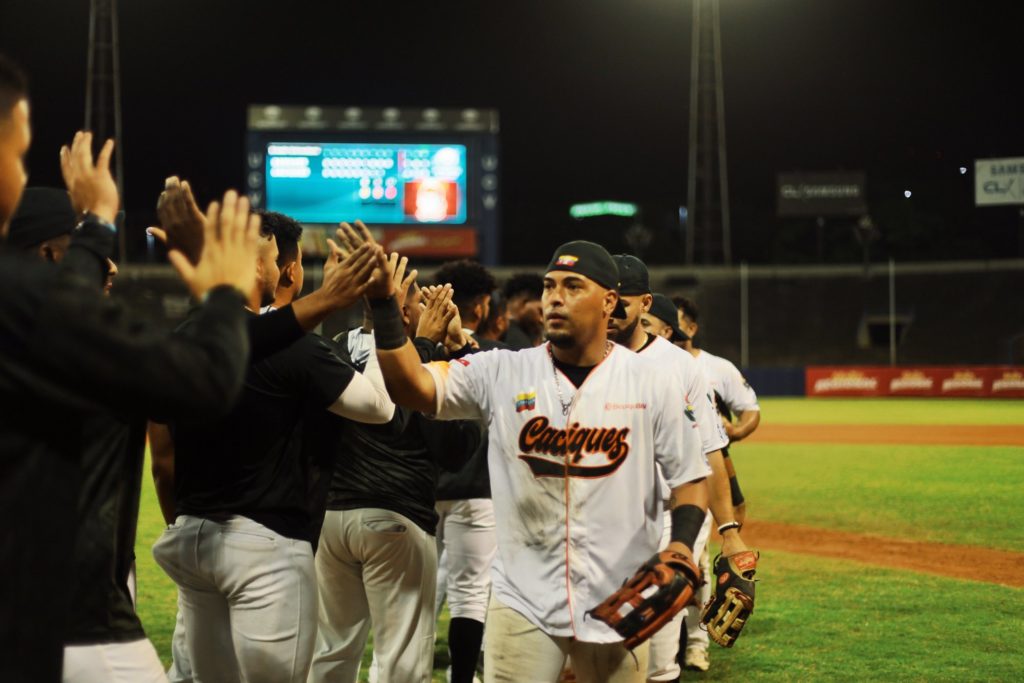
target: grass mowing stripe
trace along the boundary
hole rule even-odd
[[[902,398],[875,399],[809,398],[777,398],[767,397],[759,400],[765,422],[784,424],[895,424],[919,425],[938,424],[961,425],[1024,425],[1024,400],[1004,399],[924,399]]]
[[[962,681],[1018,681],[1024,677],[1024,651],[1017,645],[1024,625],[1024,590],[1000,587],[812,557],[764,551],[758,570],[760,579],[755,612],[736,646],[728,650],[711,645],[711,670],[706,674],[684,672],[682,680],[745,680],[772,681],[811,680]]]
[[[1024,551],[1024,507],[1020,503],[1020,493],[1024,488],[1024,449],[1009,447],[987,447],[892,445],[760,444],[752,442],[733,448],[733,457],[752,518],[926,541],[989,546],[1005,550]]]

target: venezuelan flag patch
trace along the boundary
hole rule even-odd
[[[536,393],[532,388],[529,391],[517,394],[515,398],[515,402],[516,412],[523,412],[529,410],[535,410],[536,406]]]

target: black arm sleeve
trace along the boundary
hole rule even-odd
[[[289,305],[265,314],[251,317],[248,321],[248,325],[252,362],[254,363],[289,346],[299,339],[303,337],[305,333],[298,322],[291,305]]]
[[[444,360],[443,356],[440,350],[440,346],[429,339],[425,337],[417,337],[413,340],[414,346],[420,357],[421,363],[427,363],[434,360]]]
[[[68,250],[60,265],[62,275],[82,278],[86,283],[101,287],[108,271],[106,260],[112,252],[115,233],[107,226],[94,221],[85,221],[75,230]],[[251,349],[251,362],[255,363],[289,346],[305,334],[298,321],[290,304],[264,315],[249,318],[247,322]]]

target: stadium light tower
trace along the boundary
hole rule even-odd
[[[114,172],[119,194],[123,202],[123,166],[124,150],[122,137],[118,26],[116,0],[91,0],[87,65],[86,99],[84,129],[94,132],[94,142],[100,146],[105,139],[113,137],[115,141]],[[123,264],[126,260],[126,246],[124,225],[118,229],[118,258]]]
[[[693,0],[689,128],[689,154],[687,196],[688,220],[686,239],[686,264],[694,264],[697,232],[700,233],[702,263],[709,264],[719,259],[728,265],[732,259],[724,113],[719,0]]]

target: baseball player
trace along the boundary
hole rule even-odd
[[[664,338],[648,333],[641,324],[642,316],[648,312],[654,301],[645,264],[633,255],[615,255],[620,275],[620,292],[627,317],[609,320],[609,334],[619,343],[655,361],[667,374],[672,386],[681,388],[686,398],[688,417],[695,418],[700,431],[703,448],[713,471],[709,481],[709,511],[694,549],[695,558],[701,557],[708,541],[712,515],[723,530],[723,554],[728,556],[747,550],[736,528],[731,527],[734,520],[722,450],[728,443],[706,379],[691,356]],[[648,681],[675,680],[680,674],[677,658],[683,616],[681,612],[671,622],[652,637]],[[665,545],[668,540],[666,528]]]
[[[398,407],[388,425],[362,426],[348,421],[324,434],[320,448],[337,455],[327,498],[327,512],[316,561],[319,590],[319,625],[316,650],[308,681],[356,680],[372,621],[375,654],[370,674],[381,681],[428,681],[432,670],[435,627],[434,598],[437,561],[435,491],[439,466],[456,469],[466,463],[481,441],[479,428],[471,422],[439,422],[426,419],[422,414]],[[398,289],[406,330],[412,340],[419,334],[443,333],[449,323],[441,316],[447,302],[431,302],[420,316],[422,291],[413,281],[417,271],[404,278],[406,260],[393,257]],[[422,336],[416,345],[425,361],[429,359],[435,344]],[[344,339],[335,339],[339,355],[348,350]]]
[[[692,354],[703,371],[714,393],[722,414],[726,418],[725,431],[730,443],[739,441],[747,437],[757,429],[760,421],[760,409],[755,392],[733,363],[697,347],[693,341],[699,330],[698,319],[700,310],[693,301],[684,297],[676,297],[674,302],[678,311],[679,328],[687,338],[681,342],[681,346]],[[746,503],[738,483],[733,463],[726,448],[724,453],[729,474],[733,504],[736,509],[736,520],[742,524],[746,513]]]
[[[629,653],[617,632],[587,614],[632,574],[638,561],[657,550],[662,528],[663,501],[658,484],[657,463],[672,491],[673,549],[689,559],[706,511],[708,468],[697,433],[686,424],[684,398],[658,379],[658,368],[638,355],[607,340],[607,318],[618,309],[618,273],[613,260],[600,245],[576,240],[557,249],[545,273],[543,303],[547,344],[517,352],[489,351],[448,363],[423,364],[401,331],[401,318],[388,283],[375,280],[370,292],[378,354],[389,390],[396,402],[445,419],[485,419],[489,428],[489,467],[499,548],[492,567],[492,594],[487,617],[484,681],[557,681],[567,656],[572,657],[580,681],[643,681],[647,663],[646,643]],[[365,232],[349,235],[354,242],[373,239]]]
[[[225,419],[208,426],[175,421],[172,429],[175,449],[174,480],[176,518],[153,547],[154,558],[178,586],[188,655],[196,680],[294,681],[305,682],[316,636],[316,582],[310,533],[313,523],[308,503],[308,474],[301,451],[300,425],[306,411],[317,410],[360,421],[380,424],[389,421],[395,411],[372,360],[362,375],[343,362],[316,335],[309,335],[250,366],[240,401]],[[248,309],[254,311],[273,300],[279,279],[277,239],[272,231],[260,243],[258,278],[249,294]],[[352,277],[350,303],[361,293],[357,278]]]
[[[651,309],[645,316],[646,327],[649,332],[670,340],[693,355],[712,388],[716,402],[725,419],[726,436],[735,434],[742,438],[750,434],[757,425],[760,414],[756,396],[734,365],[725,360],[695,348],[691,336],[697,333],[697,308],[693,302],[683,297],[676,297],[674,301],[662,294],[655,292]],[[680,644],[684,644],[684,666],[706,672],[710,666],[708,651],[708,633],[699,626],[699,608],[691,606],[686,609],[687,632]],[[745,505],[737,480],[733,464],[727,447],[722,450],[729,479],[730,493],[737,523],[743,524]],[[701,587],[698,604],[704,604],[710,599],[710,582]],[[735,426],[728,417],[733,413],[742,416]],[[724,399],[723,391],[730,397]]]
[[[457,471],[441,473],[438,478],[436,507],[440,517],[437,536],[439,556],[444,556],[445,566],[438,574],[437,609],[447,594],[450,617],[448,636],[452,683],[472,683],[479,659],[490,592],[490,568],[496,549],[495,519],[488,470],[488,448],[485,440],[466,465]],[[478,337],[477,332],[488,315],[496,282],[492,274],[481,264],[465,259],[444,263],[435,275],[435,282],[452,285],[452,302],[458,310],[464,336],[475,341],[482,351],[510,348],[503,343]]]

